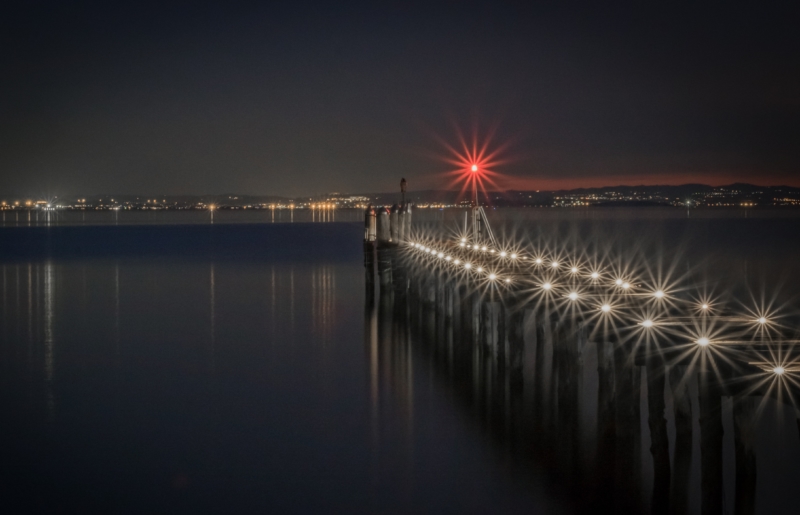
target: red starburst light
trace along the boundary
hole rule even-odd
[[[447,163],[456,167],[444,174],[451,179],[446,188],[460,187],[460,198],[468,197],[474,199],[476,193],[481,193],[484,198],[489,198],[488,191],[502,189],[498,183],[503,176],[494,170],[494,168],[507,162],[499,157],[507,148],[509,144],[492,145],[494,131],[490,131],[484,138],[479,138],[478,131],[474,130],[470,142],[460,130],[456,132],[460,144],[455,146],[440,138],[440,142],[444,145],[449,154],[442,159]]]

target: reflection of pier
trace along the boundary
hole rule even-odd
[[[522,459],[545,471],[564,492],[583,492],[578,508],[588,510],[598,506],[623,512],[683,513],[691,508],[693,444],[699,441],[700,501],[702,513],[723,513],[723,399],[731,398],[735,471],[735,513],[755,513],[756,471],[755,438],[757,418],[767,399],[776,399],[796,412],[794,400],[798,386],[795,341],[765,313],[736,313],[704,300],[647,285],[637,277],[595,262],[493,244],[489,239],[477,240],[469,231],[444,241],[412,233],[408,207],[368,211],[365,245],[369,326],[380,344],[371,347],[371,359],[378,365],[380,352],[404,356],[414,344],[449,378],[461,401],[469,406],[492,438]],[[646,435],[650,441],[651,484],[642,484],[642,440]],[[674,419],[674,440],[670,441],[667,418]],[[584,411],[596,402],[596,412],[587,417]],[[407,361],[383,358],[397,366]],[[593,392],[592,403],[586,403],[586,391]],[[643,418],[650,434],[641,434]]]

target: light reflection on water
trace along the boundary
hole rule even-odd
[[[15,446],[5,454],[3,479],[22,499],[49,510],[189,511],[372,512],[509,512],[593,510],[618,502],[620,492],[640,501],[626,507],[648,509],[656,478],[648,420],[648,377],[653,371],[667,376],[664,384],[673,510],[699,513],[701,495],[700,382],[675,366],[663,371],[651,362],[612,380],[603,372],[621,358],[608,346],[586,340],[575,363],[563,358],[551,343],[537,346],[536,324],[525,319],[522,376],[515,376],[479,347],[463,345],[467,338],[423,302],[411,303],[406,313],[377,296],[373,304],[364,301],[363,269],[360,259],[335,260],[301,237],[280,245],[305,245],[308,254],[320,257],[306,261],[168,256],[44,259],[2,263],[2,343],[0,350],[0,406],[7,415],[1,434]],[[771,401],[762,406],[749,397],[740,403],[721,397],[724,496],[728,512],[735,506],[734,421],[759,408],[755,448],[758,512],[785,513],[791,487],[800,477],[800,443],[794,414]],[[783,261],[743,248],[740,255],[714,254],[710,269],[759,284],[784,274]],[[625,410],[612,409],[614,380],[631,391],[640,383],[639,396],[622,399]],[[619,427],[632,445],[616,446]],[[793,290],[793,280],[782,278],[785,289]],[[529,228],[514,224],[515,235]],[[704,242],[703,253],[717,243]],[[590,507],[577,496],[596,502]]]
[[[436,507],[457,506],[489,510],[496,503],[512,512],[543,504],[513,482],[458,417],[429,376],[414,375],[408,355],[402,364],[385,361],[375,370],[374,355],[364,346],[362,264],[320,263],[187,262],[143,259],[3,264],[2,327],[0,408],[9,416],[1,432],[16,448],[7,458],[2,480],[19,488],[14,498],[49,510],[102,510],[215,512],[257,509],[297,512],[436,511]],[[392,369],[407,376],[399,398],[380,391]],[[422,407],[414,402],[416,382],[422,385]],[[462,493],[465,483],[478,491]]]

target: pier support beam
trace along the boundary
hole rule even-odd
[[[669,367],[669,381],[672,394],[676,433],[671,486],[671,498],[670,502],[673,513],[688,513],[689,482],[691,473],[693,438],[692,407],[689,389],[690,377],[688,373],[688,366],[680,364],[675,364]]]
[[[706,515],[717,515],[722,513],[723,509],[722,453],[723,433],[721,406],[721,393],[715,385],[714,373],[709,364],[705,363],[698,372],[699,390],[700,421],[701,479],[701,514]]]
[[[750,515],[755,513],[756,481],[756,461],[755,450],[756,414],[758,403],[758,397],[742,397],[733,399],[733,421],[736,470],[735,505],[735,515]]]
[[[661,354],[652,353],[646,357],[647,390],[648,406],[648,421],[651,439],[651,445],[650,450],[653,457],[654,474],[651,513],[666,515],[669,511],[669,502],[671,471],[670,466],[669,443],[665,413],[665,397],[666,367]]]

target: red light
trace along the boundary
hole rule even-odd
[[[452,145],[442,139],[438,138],[450,155],[445,156],[443,160],[455,167],[446,174],[452,177],[452,182],[448,187],[459,185],[461,190],[459,196],[466,196],[467,191],[472,190],[471,199],[479,189],[488,198],[488,190],[502,190],[495,181],[501,177],[493,168],[507,162],[499,156],[508,148],[508,144],[503,144],[492,150],[489,149],[494,133],[493,129],[480,144],[476,127],[470,141],[460,130],[457,134],[460,145]]]

